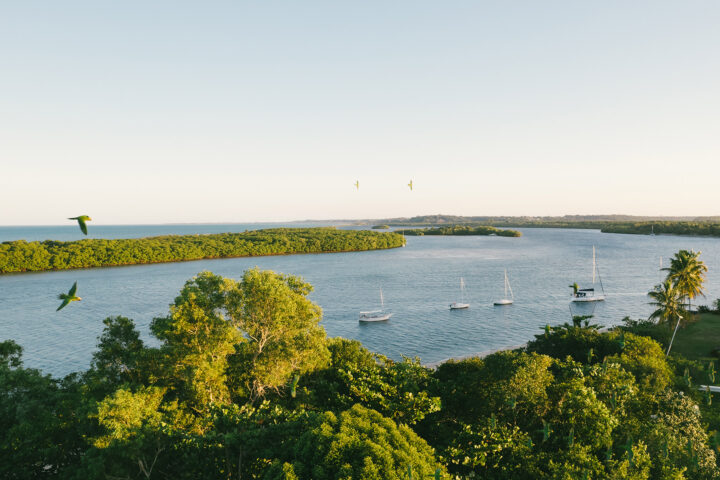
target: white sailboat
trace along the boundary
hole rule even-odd
[[[589,288],[578,288],[576,283],[572,285],[573,291],[571,301],[574,302],[590,302],[605,301],[605,295],[604,288],[600,278],[599,271],[597,270],[595,246],[593,246],[592,275],[592,281],[593,287]],[[602,294],[596,295],[594,288],[596,276],[599,280]]]
[[[389,320],[392,315],[392,312],[386,312],[384,308],[384,301],[382,289],[380,289],[381,310],[377,310],[360,312],[359,317],[359,322],[374,322],[385,321]]]
[[[507,270],[505,268],[504,275],[504,287],[505,291],[503,299],[494,302],[495,307],[496,306],[509,305],[513,304],[514,298],[513,292],[509,282],[507,274]],[[508,299],[508,290],[510,292],[510,296]]]
[[[466,309],[469,308],[469,304],[465,302],[464,296],[465,290],[465,285],[464,280],[461,276],[460,282],[461,296],[461,301],[459,302],[454,302],[450,304],[450,310]]]

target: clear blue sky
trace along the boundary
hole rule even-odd
[[[720,215],[720,1],[362,1],[26,1],[0,4],[0,224],[58,224],[66,217],[88,213],[98,223],[119,223],[268,221],[313,218],[363,218],[439,213],[477,215],[552,215],[606,213],[681,215]],[[413,178],[414,192],[405,185]]]

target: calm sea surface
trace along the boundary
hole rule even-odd
[[[105,317],[119,315],[134,319],[145,339],[149,341],[148,326],[154,317],[167,314],[169,304],[187,280],[203,270],[238,279],[247,268],[258,267],[301,276],[316,287],[310,298],[324,309],[323,324],[329,335],[360,340],[367,348],[394,358],[418,355],[424,363],[525,343],[547,323],[554,324],[570,321],[571,307],[574,314],[594,314],[598,323],[605,325],[619,324],[623,316],[646,317],[650,311],[646,294],[660,279],[659,264],[680,249],[702,250],[701,258],[708,267],[705,304],[720,296],[720,239],[694,237],[603,234],[596,230],[524,229],[521,238],[487,237],[407,237],[407,248],[370,252],[245,258],[0,276],[0,339],[13,339],[24,347],[25,364],[57,376],[87,368]],[[93,234],[106,238],[135,237],[174,233],[213,233],[279,226],[275,224],[244,225],[181,225],[94,227]],[[568,285],[575,281],[585,287],[591,280],[592,245],[597,247],[598,267],[608,300],[596,304],[570,305]],[[78,239],[77,227],[1,227],[0,241],[16,239]],[[379,288],[383,289],[386,305],[395,313],[388,323],[358,324],[358,311],[379,307]],[[78,281],[81,300],[56,313],[58,293],[67,291],[74,281]],[[502,296],[505,267],[515,294],[515,305],[494,308],[492,301]],[[459,279],[464,276],[471,309],[448,311],[448,303],[459,299]]]

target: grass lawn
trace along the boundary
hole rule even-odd
[[[710,353],[713,349],[720,347],[720,314],[703,313],[699,315],[698,321],[678,330],[671,352],[682,354],[685,358],[696,360],[705,359],[711,356]]]

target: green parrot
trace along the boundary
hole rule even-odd
[[[542,433],[543,435],[543,443],[548,440],[549,436],[550,438],[551,432],[550,423],[544,420],[542,421],[543,425],[543,428],[537,431]]]
[[[82,216],[75,217],[71,217],[68,219],[72,220],[76,220],[82,232],[86,235],[87,235],[87,227],[86,222],[92,220],[89,216],[85,215],[80,215]]]
[[[76,296],[77,287],[77,283],[76,281],[67,294],[59,294],[58,299],[63,300],[63,303],[58,307],[56,311],[60,310],[69,304],[70,302],[83,300],[81,297]]]

